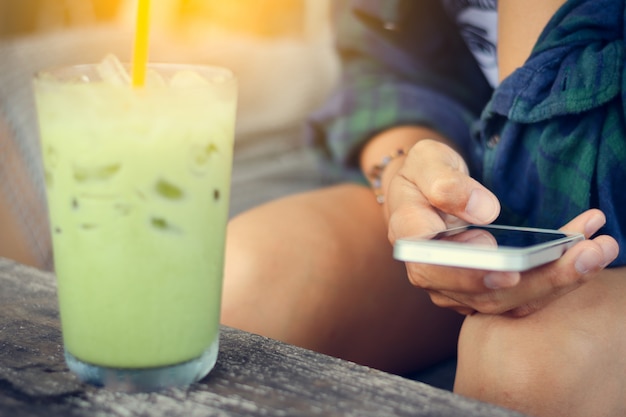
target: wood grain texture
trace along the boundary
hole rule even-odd
[[[361,416],[465,416],[513,417],[519,414],[486,404],[466,399],[424,384],[227,327],[222,327],[220,352],[217,365],[207,378],[187,389],[171,389],[157,393],[141,394],[116,393],[82,384],[65,368],[57,307],[55,280],[53,275],[0,258],[0,416],[44,416],[48,417],[97,416],[123,417],[134,416],[164,417],[169,416]]]

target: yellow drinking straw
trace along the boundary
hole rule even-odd
[[[150,0],[138,0],[135,40],[132,63],[132,85],[135,87],[141,87],[144,85],[146,76],[146,67],[148,59],[149,23]]]

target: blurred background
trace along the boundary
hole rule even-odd
[[[153,17],[156,24],[162,28],[177,29],[189,28],[190,23],[196,28],[207,24],[258,36],[298,36],[308,31],[313,32],[322,29],[327,0],[158,0],[152,1]],[[129,0],[0,0],[0,36],[5,37],[31,33],[57,30],[70,27],[87,26],[126,18],[134,9],[135,1]]]
[[[324,103],[338,77],[338,63],[334,51],[329,12],[330,5],[344,0],[151,0],[150,61],[218,65],[230,68],[238,78],[239,93],[231,199],[231,214],[235,215],[253,206],[289,194],[319,187],[328,180],[319,169],[311,149],[303,145],[302,132],[307,115]],[[31,88],[31,76],[42,69],[65,65],[100,62],[107,54],[114,53],[123,61],[129,61],[132,54],[137,0],[0,0],[0,231],[0,256],[17,247],[16,240],[8,240],[3,248],[7,224],[23,235],[24,246],[36,251],[34,265],[45,268],[50,266],[50,250],[36,116]],[[3,218],[1,210],[8,205]]]
[[[17,36],[42,31],[54,30],[70,26],[91,25],[97,22],[110,21],[115,19],[124,0],[0,0],[0,36],[4,37]]]
[[[152,0],[151,5],[151,41],[150,60],[157,62],[180,62],[223,65],[232,69],[239,78],[241,114],[237,139],[258,135],[259,131],[294,129],[301,125],[302,120],[326,98],[337,77],[337,62],[334,54],[329,18],[330,0]],[[122,61],[130,59],[137,0],[0,0],[0,41],[26,40],[25,49],[39,41],[42,54],[51,54],[54,49],[61,51],[63,43],[69,48],[80,49],[82,53],[74,52],[75,60],[91,61],[104,55],[107,45]]]

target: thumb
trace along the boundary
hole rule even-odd
[[[491,223],[498,216],[500,209],[500,205],[495,195],[479,184],[476,184],[476,186],[471,188],[469,192],[469,196],[463,212],[457,214],[458,216],[469,222],[478,224]]]
[[[493,222],[497,217],[500,211],[500,203],[495,195],[475,179],[469,175],[467,165],[463,159],[455,150],[443,144],[431,141],[417,144],[411,151],[415,156],[416,163],[412,167],[405,164],[405,176],[411,179],[431,205],[444,214],[454,216],[470,223],[484,224]]]

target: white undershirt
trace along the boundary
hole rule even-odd
[[[463,38],[476,59],[489,83],[494,87],[498,85],[498,73],[496,47],[497,47],[497,0],[442,0],[447,11],[456,23]]]

